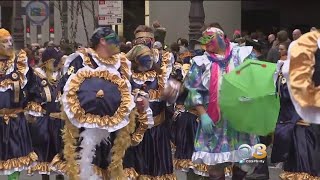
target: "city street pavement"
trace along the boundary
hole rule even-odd
[[[270,180],[280,180],[279,177],[278,177],[281,172],[281,169],[277,168],[270,167],[269,169],[270,171]],[[41,176],[40,175],[28,176],[24,173],[22,173],[22,175],[20,179],[21,180],[41,180]],[[185,174],[181,173],[177,173],[178,180],[186,180],[186,178]],[[0,180],[7,180],[7,177],[5,176],[0,176]],[[51,177],[50,175],[50,180],[55,180],[55,176],[53,174]],[[65,180],[68,180],[68,178],[65,178]]]

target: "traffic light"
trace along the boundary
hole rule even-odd
[[[50,33],[54,33],[54,28],[52,26],[49,30]]]
[[[30,27],[27,27],[26,29],[26,33],[30,33]]]

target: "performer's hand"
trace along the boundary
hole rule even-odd
[[[213,128],[214,124],[213,122],[207,113],[204,114],[203,113],[200,117],[200,121],[201,119],[200,124],[202,129],[204,133],[209,134],[213,132]]]

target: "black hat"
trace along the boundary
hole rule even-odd
[[[48,46],[42,54],[42,62],[45,63],[49,60],[52,59],[54,59],[54,66],[57,66],[59,63],[61,59],[64,55],[64,53],[57,48],[56,47],[52,47],[50,46],[49,48]]]
[[[134,105],[133,98],[131,95],[130,85],[125,80],[121,78],[120,74],[116,71],[112,73],[105,68],[92,69],[87,67],[84,67],[75,74],[71,75],[66,84],[62,100],[65,112],[66,112],[67,116],[72,123],[79,128],[83,127],[88,128],[94,128],[105,129],[111,132],[118,130],[127,125],[129,122],[128,116]]]
[[[247,38],[245,42],[246,46],[253,46],[253,48],[259,51],[261,51],[261,50],[263,46],[262,42],[258,40],[252,39]]]

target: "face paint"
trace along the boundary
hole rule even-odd
[[[109,34],[109,35],[105,37],[106,43],[108,44],[107,49],[109,53],[113,55],[114,54],[116,54],[120,52],[120,41],[118,35],[114,33],[113,33]]]
[[[146,56],[142,56],[137,59],[139,65],[138,68],[139,71],[143,72],[147,71],[151,69],[153,65],[153,58],[151,56],[147,55]]]
[[[2,37],[4,38],[0,39],[0,54],[2,54],[8,56],[12,56],[14,52],[13,47],[13,40],[11,36],[6,36],[8,37]]]

